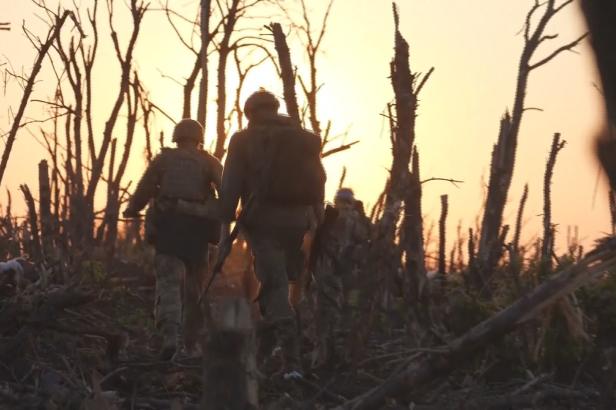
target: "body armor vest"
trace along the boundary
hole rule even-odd
[[[169,149],[164,152],[164,158],[162,174],[158,197],[162,199],[182,199],[188,201],[203,202],[209,198],[212,194],[212,190],[208,174],[208,163],[206,157],[198,151],[193,152],[179,149]]]

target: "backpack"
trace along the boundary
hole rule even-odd
[[[163,157],[164,163],[158,195],[162,198],[177,199],[183,199],[191,201],[205,201],[209,196],[207,181],[207,162],[203,155],[198,152],[192,152],[182,151],[178,149],[169,149],[164,151]]]
[[[291,125],[270,124],[255,127],[255,134],[252,139],[255,144],[253,151],[260,157],[257,161],[260,185],[259,189],[260,201],[277,205],[289,206],[310,205],[323,201],[326,176],[321,160],[321,142],[318,136],[301,128]]]

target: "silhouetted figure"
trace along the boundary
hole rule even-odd
[[[255,272],[262,286],[257,300],[264,320],[262,325],[274,333],[276,345],[282,353],[284,373],[291,374],[300,370],[300,359],[297,328],[294,311],[289,302],[289,279],[297,278],[303,266],[303,256],[301,249],[304,235],[316,222],[322,212],[325,175],[320,159],[321,138],[294,124],[291,119],[277,114],[279,103],[273,95],[266,91],[259,91],[250,96],[245,103],[244,111],[249,121],[248,127],[232,136],[225,165],[221,190],[221,209],[224,223],[230,224],[235,218],[239,199],[246,211],[241,215],[240,228],[247,239],[255,258]]]
[[[179,347],[180,328],[183,323],[183,337],[185,346],[189,352],[196,348],[203,321],[203,313],[198,303],[203,277],[207,269],[209,242],[215,243],[219,237],[220,227],[210,209],[221,181],[222,167],[218,160],[200,147],[203,141],[203,128],[196,120],[184,119],[177,124],[173,133],[173,141],[177,143],[177,148],[163,150],[150,164],[141,179],[124,213],[124,217],[136,217],[152,198],[151,220],[146,223],[154,227],[154,233],[150,233],[155,249],[156,298],[155,305],[157,327],[161,332],[163,340],[160,356],[164,360],[170,359]]]

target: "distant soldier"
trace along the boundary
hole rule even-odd
[[[325,176],[320,157],[321,140],[318,136],[297,126],[290,118],[278,115],[279,102],[273,94],[262,90],[253,94],[246,100],[244,111],[249,121],[248,127],[232,136],[225,165],[221,190],[221,211],[224,223],[228,224],[235,219],[239,199],[244,207],[239,221],[241,230],[247,239],[255,259],[255,271],[261,285],[258,301],[264,322],[261,326],[271,330],[283,359],[282,374],[297,375],[301,368],[298,331],[294,312],[289,300],[289,281],[297,278],[304,265],[303,255],[301,249],[305,233],[314,225],[322,212]]]
[[[368,243],[370,231],[370,223],[363,211],[363,204],[354,198],[354,192],[348,188],[342,188],[337,191],[334,201],[336,216],[331,226],[323,230],[319,250],[313,267],[316,286],[316,322],[317,342],[316,367],[331,363],[335,353],[336,333],[339,329],[343,312],[348,304],[353,304],[352,295],[357,293],[354,288],[359,281],[358,272]]]
[[[207,269],[208,253],[208,243],[216,243],[220,235],[220,225],[213,213],[216,190],[220,187],[222,170],[220,162],[201,148],[203,141],[203,128],[199,122],[189,119],[183,119],[176,126],[173,133],[173,139],[178,148],[165,149],[153,159],[141,179],[124,213],[124,217],[136,217],[149,201],[153,200],[146,223],[150,238],[155,248],[156,299],[155,304],[156,324],[162,335],[161,359],[169,360],[180,346],[180,328],[182,328],[184,347],[191,353],[196,348],[203,322],[203,313],[198,302],[203,279]]]

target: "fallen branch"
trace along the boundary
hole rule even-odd
[[[94,297],[90,294],[68,289],[53,292],[42,296],[37,300],[33,301],[32,306],[37,306],[30,314],[28,318],[12,340],[0,346],[0,359],[6,365],[21,355],[16,354],[25,342],[30,331],[41,324],[49,323],[56,317],[58,312],[63,309],[84,304],[90,302]],[[0,316],[0,324],[3,320]]]
[[[566,268],[543,283],[508,307],[479,324],[449,344],[447,352],[439,354],[426,353],[409,362],[398,372],[390,376],[384,383],[372,390],[346,403],[337,409],[369,409],[380,408],[388,397],[399,396],[452,371],[456,365],[473,357],[472,353],[482,350],[488,344],[501,338],[526,321],[536,316],[548,306],[575,290],[598,275],[616,267],[616,238],[611,238],[600,245],[575,265]]]

